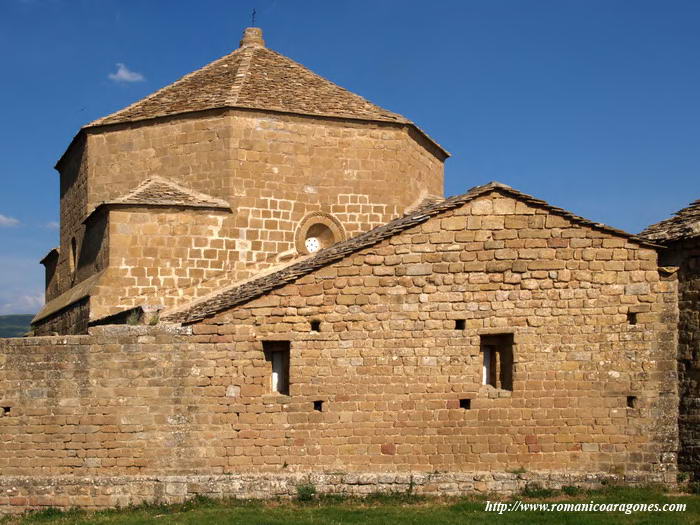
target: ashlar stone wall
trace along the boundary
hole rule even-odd
[[[679,468],[692,474],[696,479],[700,478],[700,239],[696,238],[672,242],[662,256],[662,263],[678,266],[679,307],[678,340],[678,363],[680,404],[679,409],[680,452],[679,459]]]
[[[77,138],[71,148],[57,164],[57,168],[60,174],[60,206],[59,255],[58,262],[52,275],[47,275],[47,282],[45,297],[47,302],[57,297],[76,283],[75,266],[71,248],[72,240],[75,239],[75,246],[81,246],[84,232],[82,221],[86,218],[88,202],[88,182],[87,141],[82,138]]]
[[[655,251],[619,237],[576,225],[564,218],[495,194],[443,215],[245,305],[194,326],[195,335],[230,338],[251,358],[241,363],[240,399],[261,399],[254,412],[264,412],[276,400],[299,412],[281,420],[295,424],[295,448],[273,448],[269,457],[258,445],[261,437],[281,443],[290,435],[285,427],[260,426],[238,442],[246,454],[236,460],[245,465],[285,462],[288,450],[313,457],[313,464],[330,468],[340,464],[358,469],[374,464],[388,470],[502,470],[513,469],[659,472],[674,468],[677,448],[675,358],[675,281],[659,277]],[[512,392],[482,384],[482,337],[512,333],[514,359]],[[261,340],[290,340],[291,346],[290,398],[271,395]],[[314,400],[324,400],[323,413],[310,410]],[[320,332],[310,331],[310,320],[320,321]],[[469,399],[469,409],[460,408],[462,399]]]
[[[430,493],[438,479],[452,490],[514,490],[533,479],[553,486],[565,479],[591,483],[612,477],[630,482],[675,481],[678,446],[676,346],[676,279],[658,271],[655,251],[628,239],[577,224],[561,216],[493,192],[248,302],[186,327],[94,327],[89,335],[0,341],[0,485],[9,488],[0,495],[0,506],[17,509],[50,504],[110,505],[154,499],[172,502],[194,493],[248,495],[292,492],[294,480],[316,476],[326,490],[364,491],[403,486],[414,475]],[[483,384],[483,340],[500,333],[513,340],[512,390]],[[289,396],[272,391],[272,367],[264,352],[265,341],[290,342]]]
[[[225,268],[232,268],[234,272],[229,273],[229,279],[235,279],[235,271],[239,271],[239,278],[250,275],[245,259],[241,261],[241,251],[237,238],[227,238],[222,230],[223,222],[232,214],[222,211],[206,210],[189,210],[174,208],[160,208],[155,210],[131,207],[123,210],[117,209],[109,211],[109,242],[108,270],[100,279],[90,299],[91,319],[99,319],[137,305],[150,304],[170,306],[183,299],[183,292],[189,288],[197,289],[201,295],[212,291],[202,284],[219,276]]]
[[[218,110],[139,123],[86,130],[86,136],[75,141],[60,164],[62,181],[62,209],[61,258],[47,298],[52,300],[105,268],[89,265],[74,269],[70,260],[72,238],[76,240],[77,260],[82,252],[93,252],[97,243],[107,250],[110,240],[86,236],[83,220],[101,203],[122,197],[152,175],[163,177],[195,190],[228,201],[232,211],[217,228],[217,237],[206,242],[230,244],[235,240],[234,252],[228,250],[209,265],[206,276],[173,294],[171,287],[152,289],[149,302],[170,305],[174,300],[187,301],[297,255],[295,240],[299,226],[311,213],[331,214],[339,223],[344,237],[350,237],[396,218],[428,196],[443,195],[443,162],[446,155],[410,128],[397,125],[239,110]],[[118,290],[95,299],[100,291],[92,290],[90,303],[101,305],[89,315],[93,320],[105,314],[106,305],[111,304],[107,316],[129,304],[111,301]],[[167,278],[169,259],[154,258],[139,270],[150,274],[161,272]],[[140,243],[141,250],[153,250],[138,233],[131,243]],[[192,274],[203,273],[196,257],[192,267],[182,271]],[[142,294],[130,297],[130,303],[143,302]],[[153,211],[152,223],[160,221],[158,209]],[[138,212],[131,221],[141,220]],[[183,212],[183,222],[191,217]]]

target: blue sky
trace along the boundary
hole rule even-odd
[[[454,155],[446,163],[446,194],[455,194],[494,179],[585,216],[635,233],[700,197],[700,2],[693,0],[538,0],[384,1],[200,0],[0,0],[0,92],[3,101],[0,122],[0,173],[4,181],[0,198],[0,313],[35,313],[43,296],[43,268],[37,263],[58,240],[58,176],[52,168],[82,124],[121,108],[235,48],[256,7],[257,25],[263,28],[267,45],[373,102],[411,118]]]

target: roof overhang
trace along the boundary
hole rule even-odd
[[[53,167],[59,171],[69,153],[76,143],[89,134],[126,128],[132,126],[141,126],[154,124],[173,119],[193,117],[229,110],[237,110],[289,115],[307,118],[315,118],[328,120],[361,122],[388,125],[410,129],[429,144],[443,161],[452,155],[421,128],[411,121],[396,121],[376,119],[365,119],[356,117],[309,113],[293,112],[275,109],[244,106],[219,106],[202,110],[181,112],[124,122],[101,124],[89,124],[83,127],[76,133],[68,147]]]

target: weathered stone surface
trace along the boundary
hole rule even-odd
[[[661,257],[661,264],[678,266],[678,271],[668,277],[678,279],[678,304],[679,310],[678,333],[678,385],[680,401],[678,417],[680,446],[678,461],[680,469],[692,473],[695,479],[700,479],[700,236],[691,238],[669,241],[666,249]]]
[[[0,512],[47,506],[98,508],[152,501],[181,501],[195,495],[248,497],[291,496],[299,483],[315,483],[320,491],[366,494],[382,490],[448,494],[481,491],[511,493],[530,484],[592,486],[612,479],[629,483],[674,482],[679,451],[684,468],[692,470],[700,457],[697,345],[697,245],[687,245],[665,265],[681,264],[679,271],[658,268],[656,246],[643,239],[588,220],[495,182],[442,201],[442,166],[446,153],[409,122],[317,78],[308,93],[290,93],[303,84],[267,82],[298,67],[264,48],[257,31],[251,31],[240,50],[155,95],[83,130],[61,160],[61,246],[46,257],[48,309],[37,318],[37,333],[90,333],[0,341]],[[98,318],[144,311],[151,326],[86,327]],[[303,230],[325,248],[307,258]],[[680,283],[680,367],[676,359]],[[484,380],[484,362],[502,372]],[[217,89],[192,91],[193,85],[205,80]],[[679,371],[682,450],[678,445]],[[297,70],[301,81],[313,74]]]
[[[278,484],[240,482],[234,490],[223,481],[206,481],[215,492],[263,496],[290,491],[283,477],[342,470],[348,477],[328,483],[328,487],[367,493],[378,490],[377,474],[425,478],[425,491],[455,494],[470,490],[515,490],[523,484],[506,471],[524,468],[530,473],[579,472],[596,479],[602,471],[634,473],[634,480],[662,480],[675,474],[678,445],[675,341],[677,314],[675,273],[660,278],[654,249],[632,238],[570,217],[566,240],[587,239],[586,248],[549,247],[546,216],[561,213],[503,187],[493,186],[445,203],[422,218],[410,215],[367,238],[360,238],[331,259],[325,251],[284,276],[269,274],[269,281],[252,280],[250,296],[223,297],[187,328],[137,326],[95,327],[89,335],[0,341],[0,406],[9,408],[0,421],[0,462],[5,476],[69,476],[86,480],[129,475],[125,491],[151,490],[175,501],[198,491],[176,480],[143,484],[135,478],[170,476],[271,476]],[[494,205],[474,205],[507,197],[516,200],[517,218],[528,218],[528,224],[499,241],[477,229],[474,236],[452,240],[449,251],[423,227],[456,216],[469,219],[473,210],[493,209]],[[513,341],[512,391],[482,384],[483,338],[507,334]],[[290,395],[272,392],[272,362],[263,350],[263,341],[288,341],[290,350]],[[624,260],[638,264],[603,269],[611,249],[624,251]],[[457,480],[454,474],[491,471],[488,479]],[[647,284],[642,295],[625,293],[625,286]],[[625,248],[605,248],[602,241],[625,239]],[[311,320],[320,322],[321,331],[311,329]],[[447,472],[442,478],[430,478],[434,471]],[[634,325],[626,314],[637,310]],[[383,476],[382,486],[394,486]]]
[[[541,487],[559,489],[563,486],[577,486],[583,489],[595,489],[607,484],[624,482],[631,486],[653,482],[670,483],[670,477],[664,473],[630,473],[624,476],[601,472],[588,474],[560,472],[530,472],[526,474],[478,472],[393,473],[362,472],[355,474],[343,474],[311,471],[304,473],[246,473],[230,475],[191,475],[170,476],[166,475],[144,476],[137,475],[81,477],[65,476],[0,476],[0,489],[3,495],[0,501],[0,513],[19,513],[29,510],[40,510],[53,507],[65,510],[77,507],[95,510],[113,507],[124,507],[146,503],[179,503],[195,497],[255,499],[266,498],[290,498],[296,496],[298,485],[312,483],[319,494],[366,495],[372,493],[413,493],[423,495],[456,495],[470,493],[496,493],[507,496],[524,489],[528,483]]]
[[[200,298],[302,254],[304,227],[329,221],[335,228],[334,243],[379,226],[443,194],[443,162],[448,154],[405,118],[382,109],[316,75],[283,56],[257,44],[244,47],[147,98],[83,129],[56,166],[61,174],[61,215],[60,246],[46,258],[46,303],[59,299],[61,312],[41,312],[34,323],[38,334],[85,332],[87,324],[139,305],[170,307]],[[70,291],[101,271],[100,279],[79,297],[73,298]]]

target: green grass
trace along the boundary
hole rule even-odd
[[[538,498],[520,495],[509,499],[537,502],[627,503],[686,503],[686,512],[625,513],[539,512],[516,512],[500,514],[484,511],[486,500],[509,501],[499,496],[454,498],[428,498],[403,494],[393,495],[373,495],[366,498],[316,497],[309,502],[291,501],[246,501],[234,500],[216,501],[203,498],[177,505],[144,505],[132,508],[88,513],[77,510],[62,512],[52,509],[30,514],[0,519],[1,525],[40,524],[62,524],[66,525],[89,524],[193,524],[289,525],[354,524],[380,525],[389,524],[421,524],[438,525],[515,523],[520,524],[613,524],[624,523],[656,525],[700,523],[700,496],[687,494],[668,494],[657,488],[638,489],[615,487],[593,492],[577,490],[573,487]]]
[[[0,318],[0,338],[21,337],[30,330],[30,325],[33,315],[2,315]]]

